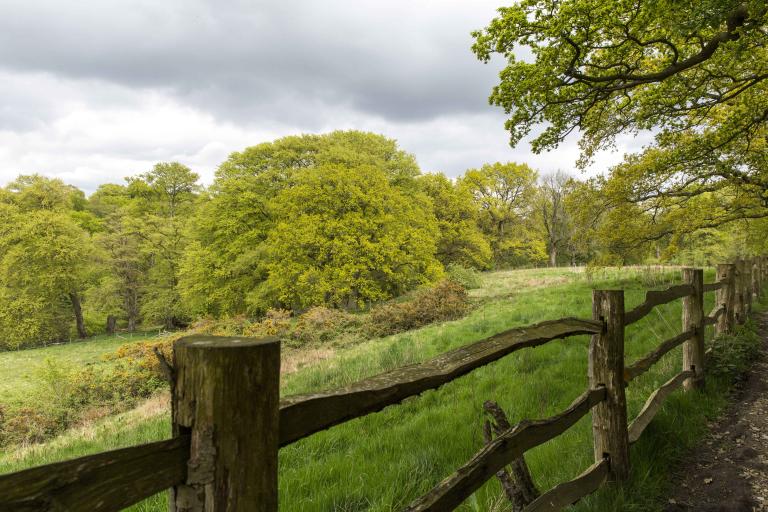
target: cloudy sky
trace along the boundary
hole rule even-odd
[[[452,176],[490,161],[522,160],[544,171],[572,168],[577,155],[575,139],[550,154],[534,155],[526,143],[510,149],[503,126],[503,112],[486,101],[502,63],[482,64],[472,55],[470,31],[487,25],[502,0],[271,0],[80,0],[73,2],[30,0],[0,0],[0,169],[0,185],[23,173],[38,173],[61,178],[90,192],[104,182],[120,182],[123,177],[147,171],[157,161],[177,160],[191,167],[209,184],[217,166],[232,151],[290,134],[346,129],[372,130],[398,140],[402,148],[415,154],[424,171],[443,171]],[[590,173],[600,172],[619,159],[623,150],[636,148],[634,142],[626,139],[615,153],[601,154]]]

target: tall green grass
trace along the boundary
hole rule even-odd
[[[314,435],[280,451],[280,506],[283,511],[380,511],[401,509],[468,460],[482,445],[482,402],[495,399],[514,422],[524,418],[543,418],[561,411],[587,387],[587,336],[556,341],[537,348],[520,351],[435,390],[373,414]],[[665,287],[678,279],[679,272],[614,271],[595,276],[562,270],[485,274],[483,287],[474,294],[480,305],[467,317],[359,345],[285,378],[283,395],[345,385],[370,375],[426,359],[509,328],[565,316],[590,317],[592,288],[624,288],[627,309],[641,302],[648,287]],[[729,382],[727,374],[710,380],[705,392],[675,393],[632,450],[632,480],[621,489],[608,486],[577,506],[577,510],[655,510],[671,463],[703,433],[707,422],[724,404]],[[156,417],[125,428],[109,426],[89,440],[74,439],[46,450],[34,450],[21,459],[0,458],[0,472],[167,437],[169,430],[167,417]],[[543,490],[576,476],[592,463],[591,430],[588,416],[563,435],[527,453],[526,457],[538,486]],[[631,362],[681,331],[681,301],[657,307],[650,315],[626,329],[626,361]],[[650,393],[681,368],[681,356],[678,348],[633,382],[627,391],[630,418],[634,417]],[[508,510],[497,482],[491,479],[458,510]],[[129,509],[135,511],[165,511],[165,497],[157,496]],[[708,293],[705,302],[705,311],[712,309],[713,293]],[[706,282],[714,281],[712,271],[706,272]]]

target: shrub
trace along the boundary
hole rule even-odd
[[[124,345],[115,352],[104,357],[113,364],[91,365],[81,368],[58,361],[46,360],[35,376],[40,386],[27,405],[20,407],[5,407],[0,418],[0,446],[10,443],[29,443],[40,442],[55,435],[97,411],[101,415],[112,412],[119,412],[135,405],[140,399],[147,398],[167,385],[163,372],[154,350],[157,346],[169,359],[171,354],[173,338],[169,338],[159,342],[142,342]]]
[[[416,292],[411,300],[404,302],[390,302],[374,307],[371,311],[368,331],[371,336],[384,336],[417,328],[435,322],[457,319],[465,315],[469,308],[467,293],[463,286],[451,280],[442,280],[432,287]]]
[[[207,328],[199,332],[218,336],[240,336],[245,328],[250,322],[246,316],[242,315],[235,316],[221,318],[210,323]]]
[[[468,268],[456,263],[452,263],[445,267],[450,280],[462,285],[466,289],[476,289],[482,287],[482,278],[480,272],[473,268]]]
[[[32,443],[41,442],[57,434],[64,428],[60,422],[58,417],[49,410],[32,407],[23,407],[13,410],[9,410],[7,420],[3,422],[2,440],[3,444],[27,443]]]
[[[311,308],[299,317],[290,335],[290,339],[298,345],[326,342],[357,331],[360,324],[359,317],[344,311],[320,306]]]
[[[265,318],[261,321],[244,325],[242,332],[243,336],[263,337],[264,336],[285,336],[291,328],[290,311],[282,309],[269,309],[266,313]]]

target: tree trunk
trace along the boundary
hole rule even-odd
[[[116,330],[117,318],[113,315],[109,315],[107,318],[106,328],[107,334],[111,335],[115,334]]]
[[[135,332],[138,323],[139,315],[138,294],[134,288],[129,289],[124,298],[125,310],[127,318],[127,328],[130,333]]]
[[[550,267],[556,267],[557,265],[557,246],[554,244],[550,244],[549,251],[549,263]]]
[[[70,292],[69,297],[71,301],[76,322],[78,338],[82,339],[87,337],[87,333],[85,328],[81,304],[79,296],[76,292]]]

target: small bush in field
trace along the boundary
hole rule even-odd
[[[32,443],[41,442],[53,436],[62,431],[65,427],[60,421],[60,417],[51,410],[41,409],[33,407],[23,407],[9,412],[8,418],[2,425],[2,435],[0,438],[3,444],[28,443]]]
[[[476,289],[482,287],[482,278],[480,272],[473,268],[468,268],[456,263],[452,263],[445,267],[450,280],[460,284],[466,289]]]
[[[231,317],[226,317],[213,321],[204,332],[215,336],[241,336],[245,327],[251,323],[245,315],[238,315]]]
[[[309,309],[299,317],[290,335],[291,340],[295,341],[299,345],[326,342],[356,330],[359,326],[359,318],[355,315],[339,310],[320,306],[316,306]]]
[[[118,412],[134,406],[140,399],[147,398],[167,385],[154,349],[159,348],[167,358],[171,357],[173,337],[159,342],[143,342],[124,345],[104,359],[112,361],[111,365],[92,365],[80,368],[60,362],[46,361],[37,372],[36,379],[40,384],[39,390],[26,407],[6,407],[0,420],[0,446],[11,443],[31,443],[44,441],[80,421],[97,409],[108,412]]]
[[[460,284],[450,280],[443,280],[432,287],[416,292],[412,300],[405,302],[390,302],[375,307],[371,310],[369,322],[369,334],[376,336],[384,336],[417,328],[435,322],[457,319],[465,315],[469,308],[468,298],[465,288]]]
[[[271,309],[267,311],[264,319],[258,322],[249,323],[244,326],[242,332],[243,336],[263,337],[264,336],[283,336],[287,334],[291,326],[291,315],[290,311],[282,309]]]

